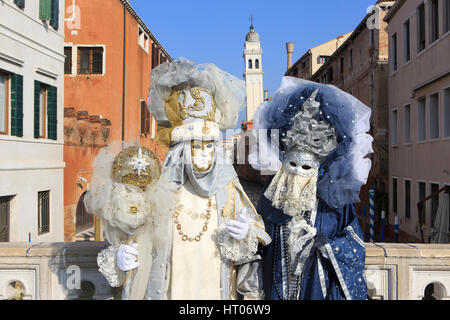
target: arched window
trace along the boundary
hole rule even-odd
[[[259,61],[257,58],[255,61],[255,68],[258,69],[259,69]]]
[[[86,194],[86,190],[81,196],[77,204],[76,211],[76,231],[77,233],[83,231],[84,231],[94,226],[94,218],[93,214],[87,212],[87,211],[84,204],[84,198]]]
[[[252,61],[250,58],[248,61],[248,68],[251,69],[252,69]]]

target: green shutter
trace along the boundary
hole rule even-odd
[[[23,137],[23,75],[13,74],[11,76],[11,136]]]
[[[47,112],[48,132],[48,139],[57,140],[57,88],[52,86],[48,86],[47,97]]]
[[[49,24],[56,30],[58,30],[59,24],[59,0],[52,0],[51,9],[51,17],[50,22]]]
[[[40,129],[39,131],[40,121],[39,111],[40,103],[40,82],[35,80],[34,89],[34,138],[39,138],[40,136]]]
[[[51,8],[52,0],[39,0],[39,19],[42,20],[46,21],[51,19]]]

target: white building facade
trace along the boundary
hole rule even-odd
[[[0,4],[0,242],[43,242],[64,241],[63,211],[63,142],[64,64],[64,0],[3,0]]]
[[[244,76],[246,84],[247,119],[248,122],[252,119],[255,112],[264,99],[263,94],[263,80],[262,57],[262,53],[261,45],[258,33],[255,33],[253,23],[250,27],[250,32],[246,36],[246,40],[244,46],[244,53],[243,55],[245,63],[245,71]]]

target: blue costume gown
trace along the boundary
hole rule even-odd
[[[331,208],[319,197],[314,225],[317,230],[317,234],[313,240],[314,246],[304,265],[303,275],[300,281],[298,299],[303,300],[363,300],[367,299],[366,290],[366,282],[363,274],[365,262],[365,249],[361,230],[355,212],[353,204],[336,209]],[[280,234],[280,229],[290,221],[292,217],[284,214],[281,210],[274,208],[269,200],[263,195],[270,182],[270,180],[263,189],[258,206],[258,213],[263,217],[266,231],[272,238],[271,244],[262,248],[263,262],[263,282],[266,299],[271,300],[289,299],[283,292],[283,281],[286,286],[287,271],[285,262],[282,266],[282,247],[286,245],[286,238]]]

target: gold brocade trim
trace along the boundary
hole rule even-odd
[[[229,300],[237,300],[237,272],[235,268],[234,264],[231,260],[230,262],[230,291]]]
[[[199,119],[203,119],[215,122],[215,109],[216,109],[213,98],[210,92],[204,88],[196,87],[190,88],[190,93],[192,97],[195,101],[194,105],[186,105],[186,95],[185,93],[183,103],[181,106],[179,103],[179,113],[182,120],[186,119],[188,117]],[[210,97],[212,109],[208,111],[206,115],[197,115],[190,112],[190,110],[197,111],[197,112],[202,111],[206,109],[205,100],[201,95],[202,92],[206,93]],[[177,102],[180,94],[184,93],[184,89],[177,92]]]
[[[231,182],[227,184],[226,189],[227,187],[228,200],[224,206],[222,210],[222,215],[224,218],[235,219],[235,187],[233,182]]]

